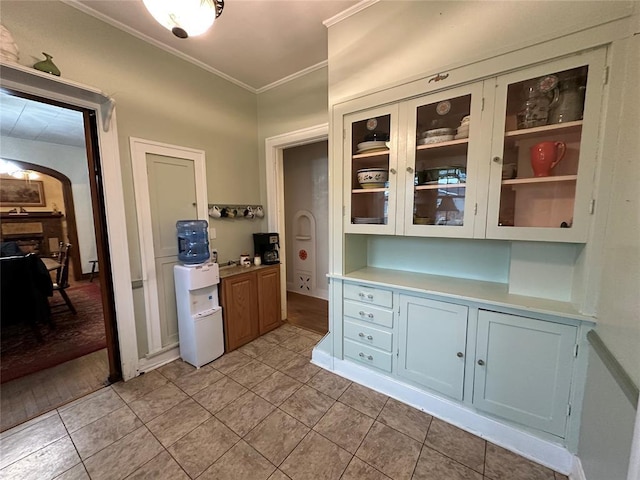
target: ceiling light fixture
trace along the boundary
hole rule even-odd
[[[224,0],[143,0],[144,5],[157,22],[169,30],[175,35],[180,38],[187,38],[190,36],[195,36],[205,33],[212,25],[216,18],[220,16],[224,7]]]

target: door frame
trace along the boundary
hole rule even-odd
[[[145,356],[147,360],[162,355],[162,358],[155,359],[151,362],[154,366],[158,360],[162,363],[177,354],[177,345],[162,347],[157,274],[155,264],[151,214],[151,206],[148,187],[148,179],[146,157],[148,153],[162,156],[192,160],[194,165],[197,211],[198,220],[208,220],[208,214],[206,172],[205,151],[153,141],[134,137],[130,137],[130,146],[133,172],[134,188],[142,273],[142,283],[144,291],[147,343],[148,352]],[[141,369],[147,370],[144,359],[141,359]]]
[[[12,91],[34,96],[41,99],[47,99],[64,104],[96,111],[97,135],[105,202],[108,206],[104,212],[110,257],[115,313],[115,336],[119,348],[121,373],[125,381],[138,375],[138,355],[134,317],[134,308],[129,257],[127,234],[125,223],[125,205],[119,149],[115,102],[112,98],[92,87],[50,75],[44,75],[32,69],[18,65],[3,64],[3,74],[0,78],[0,85]],[[113,347],[109,349],[110,368],[117,360],[115,339]]]
[[[265,143],[265,162],[267,205],[266,214],[269,232],[280,232],[281,292],[281,319],[287,319],[287,307],[286,296],[287,292],[286,275],[286,243],[284,234],[285,230],[284,167],[283,163],[284,149],[300,146],[327,140],[329,136],[329,123],[322,124],[266,138]],[[329,189],[329,205],[331,205],[331,189]],[[329,238],[331,238],[331,222],[329,228]],[[331,250],[328,254],[331,258]]]

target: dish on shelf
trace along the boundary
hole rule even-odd
[[[361,187],[365,189],[376,188],[382,188],[388,180],[389,173],[387,168],[379,167],[374,167],[370,168],[365,168],[357,170],[357,180]]]
[[[384,149],[388,148],[387,146],[387,142],[383,141],[368,141],[357,144],[357,153],[361,153],[372,150],[377,149]]]
[[[451,128],[439,128],[437,129],[433,129],[422,132],[421,136],[422,138],[435,137],[446,135],[451,135],[455,133],[455,129]]]
[[[383,217],[355,217],[351,220],[353,224],[385,224],[385,218]]]
[[[454,135],[452,134],[446,134],[448,135],[444,135],[429,137],[425,137],[418,140],[418,144],[421,145],[435,144],[447,141],[450,141],[454,139]]]
[[[417,171],[416,175],[418,180],[418,185],[437,184],[447,184],[466,183],[466,168],[457,166],[445,166],[441,167]]]
[[[465,139],[469,137],[469,132],[467,131],[469,130],[458,133],[454,136],[454,140]]]
[[[414,216],[413,221],[414,225],[425,225],[434,224],[433,220],[429,217],[424,217]]]

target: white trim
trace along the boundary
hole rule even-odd
[[[635,427],[632,439],[631,454],[629,464],[627,480],[640,480],[640,401],[639,399],[636,411]]]
[[[580,459],[576,456],[574,458],[574,462],[572,467],[571,472],[568,476],[569,476],[570,480],[587,480],[586,476],[581,463]]]
[[[154,370],[179,358],[180,356],[179,346],[163,352],[156,355],[153,355],[148,358],[142,358],[139,362],[138,373],[145,373]]]
[[[562,446],[535,436],[529,433],[480,414],[464,405],[410,386],[394,379],[348,361],[333,358],[333,369],[326,365],[332,358],[324,352],[313,350],[312,355],[313,363],[336,374],[370,388],[428,413],[449,423],[528,459],[564,474],[571,472],[575,464],[575,456]]]
[[[328,66],[328,62],[329,61],[325,60],[316,64],[289,75],[267,85],[254,90],[255,93],[260,94],[267,91],[306,75],[317,70],[319,70]]]
[[[60,0],[64,3],[78,10],[110,25],[133,36],[199,67],[224,79],[253,93],[257,93],[256,89],[216,69],[205,63],[161,42],[99,12],[86,5],[81,3],[76,0]]]
[[[381,0],[363,0],[358,3],[324,21],[323,20],[323,25],[328,28],[356,14],[372,5],[376,3]]]
[[[328,124],[323,124],[271,137],[265,139],[265,162],[267,205],[267,225],[270,232],[285,232],[284,197],[283,156],[283,149],[328,140],[329,129]],[[280,235],[281,259],[281,318],[287,318],[286,294],[287,290],[286,277],[286,244],[284,235]]]
[[[205,151],[186,147],[176,146],[138,138],[130,137],[130,144],[136,205],[136,209],[144,291],[148,348],[148,354],[152,355],[163,350],[161,337],[160,310],[158,294],[157,275],[155,263],[151,216],[151,207],[149,195],[146,157],[149,153],[168,157],[188,159],[194,162],[197,211],[197,219],[208,220],[208,212],[206,178]]]
[[[17,91],[97,111],[99,148],[104,188],[105,215],[113,285],[116,321],[123,379],[127,380],[137,375],[138,358],[133,297],[131,286],[131,277],[125,217],[125,211],[116,117],[111,99],[95,88],[52,76],[44,77],[32,70],[3,64],[3,74],[0,80],[1,86]]]
[[[325,300],[329,300],[329,291],[315,288],[309,293],[300,293],[300,295],[304,295]],[[299,293],[298,290],[293,282],[287,282],[286,288],[288,292]]]

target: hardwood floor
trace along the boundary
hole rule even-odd
[[[287,322],[292,324],[324,335],[328,332],[328,302],[325,300],[292,292],[287,292]]]
[[[4,383],[0,387],[0,432],[10,428],[97,390],[105,385],[109,374],[107,350],[104,349],[45,370]]]

